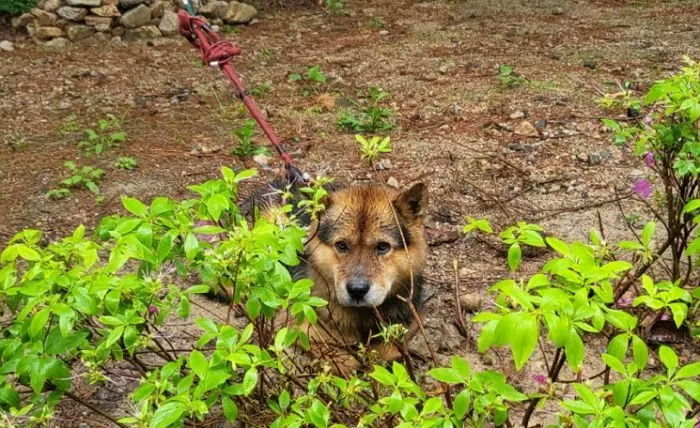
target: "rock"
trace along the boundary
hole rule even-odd
[[[579,152],[576,156],[577,159],[582,162],[588,162],[588,156],[586,153],[582,152],[580,154]]]
[[[222,18],[226,23],[233,24],[244,24],[250,22],[257,14],[257,10],[253,6],[235,1],[229,3],[228,9],[225,14]]]
[[[528,120],[524,120],[518,124],[514,129],[514,133],[518,135],[530,137],[539,137],[539,132]]]
[[[96,7],[101,6],[102,2],[101,0],[66,0],[67,4],[70,6],[77,6]]]
[[[122,15],[120,19],[120,23],[124,26],[128,28],[134,28],[149,24],[151,20],[151,16],[150,9],[142,4],[126,12]]]
[[[438,72],[441,74],[447,74],[454,69],[455,65],[453,61],[445,61],[440,64],[438,68]]]
[[[166,10],[163,14],[158,27],[162,34],[166,36],[174,35],[178,33],[179,27],[179,21],[178,17],[176,13],[169,10]]]
[[[99,30],[96,25],[95,29],[98,31],[94,36],[94,39],[99,42],[106,42],[108,39],[106,32],[98,32],[101,30]]]
[[[4,40],[0,42],[0,51],[9,52],[13,51],[14,49],[13,43],[8,40]]]
[[[95,27],[96,30],[101,31],[108,31],[111,27],[112,18],[108,17],[90,16],[85,16],[85,24],[90,26]],[[96,29],[99,25],[101,29]]]
[[[70,41],[74,42],[88,38],[95,33],[95,28],[85,25],[71,25],[66,28],[66,33],[67,37]]]
[[[391,176],[387,181],[387,184],[392,187],[397,188],[401,187],[400,186],[398,181],[395,177]]]
[[[87,10],[83,8],[67,6],[64,6],[57,9],[57,15],[66,20],[76,22],[83,21],[87,14]]]
[[[522,119],[526,117],[526,113],[522,111],[515,111],[509,115],[510,119]]]
[[[388,159],[381,159],[376,165],[377,170],[387,170],[392,168],[392,164],[390,160]]]
[[[270,163],[271,157],[264,154],[258,154],[253,157],[253,160],[263,169],[268,169]]]
[[[209,18],[217,18],[221,19],[226,15],[229,6],[226,1],[211,1],[199,9],[199,13]]]
[[[122,16],[116,5],[105,5],[95,8],[91,8],[90,11],[95,15],[102,17],[117,17]]]
[[[598,63],[597,59],[593,58],[585,58],[582,63],[584,66],[585,67],[591,69],[596,69],[598,65]]]
[[[124,40],[130,42],[141,40],[150,40],[163,36],[158,28],[154,26],[149,25],[133,29],[127,29],[124,36]]]
[[[129,9],[135,6],[142,4],[146,0],[119,0],[119,5],[120,5],[122,9]]]
[[[488,366],[492,366],[494,364],[494,360],[492,356],[489,354],[483,354],[481,358],[484,365]]]
[[[125,34],[126,29],[123,27],[119,26],[112,29],[111,33],[113,37],[120,37]]]
[[[164,2],[160,0],[155,0],[149,7],[151,14],[152,18],[161,18],[163,15],[165,10],[165,6]]]
[[[19,16],[12,18],[11,23],[12,27],[15,28],[23,28],[27,26],[28,24],[34,20],[34,16],[32,14],[28,13],[24,13]]]
[[[37,27],[34,31],[32,36],[37,39],[42,40],[46,40],[58,37],[63,37],[64,33],[60,28],[54,27]]]
[[[68,39],[61,37],[57,37],[43,44],[44,47],[52,49],[62,49],[67,47],[71,45],[70,41]]]
[[[43,26],[54,26],[58,18],[56,14],[37,8],[33,8],[30,12],[36,19],[35,21],[38,25]]]
[[[469,312],[477,312],[481,307],[482,302],[482,298],[481,294],[477,293],[470,293],[459,296],[459,299],[461,308]]]
[[[559,16],[564,14],[564,9],[560,7],[556,7],[552,10],[552,14],[556,16]]]
[[[548,121],[545,119],[540,119],[535,122],[535,128],[541,131],[542,130],[546,128]]]
[[[61,0],[42,0],[38,2],[38,8],[51,12],[53,12],[58,9],[61,5]]]
[[[101,24],[103,23],[95,25],[95,29],[97,32],[104,33],[109,32],[111,27],[111,24]]]
[[[389,34],[389,31],[387,30],[380,30],[378,35],[385,36]]]

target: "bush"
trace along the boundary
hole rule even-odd
[[[36,5],[37,0],[2,0],[0,3],[0,13],[4,12],[13,15],[17,15],[28,11]]]

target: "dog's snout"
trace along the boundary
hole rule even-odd
[[[370,288],[370,283],[365,279],[357,278],[353,278],[348,281],[346,286],[349,296],[353,299],[359,301],[363,299],[368,292]]]

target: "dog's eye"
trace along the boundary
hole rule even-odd
[[[391,248],[390,244],[386,242],[379,242],[375,247],[376,252],[381,255],[388,253]]]
[[[335,243],[335,248],[340,252],[346,252],[349,250],[349,246],[348,245],[345,241],[339,241]]]

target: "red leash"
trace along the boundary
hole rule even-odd
[[[184,10],[178,11],[180,34],[189,40],[192,45],[199,48],[204,63],[213,67],[219,67],[229,80],[234,89],[236,94],[244,104],[278,153],[285,165],[287,179],[290,184],[303,184],[308,181],[308,177],[295,167],[291,157],[282,146],[279,138],[263,116],[231,64],[233,57],[241,53],[241,49],[230,42],[221,38],[217,33],[213,31],[206,20],[195,16]]]

